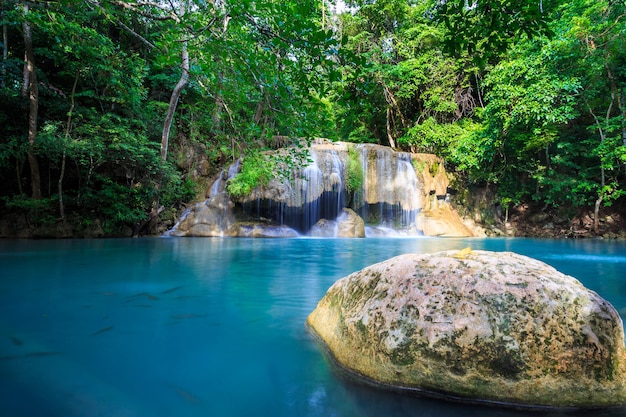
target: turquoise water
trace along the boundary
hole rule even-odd
[[[306,318],[332,282],[367,265],[404,253],[422,253],[465,248],[512,251],[538,258],[579,279],[626,313],[626,242],[512,239],[273,239],[154,238],[150,239],[32,241],[0,240],[0,416],[180,416],[363,417],[537,416],[533,413],[426,399],[379,390],[341,377],[303,326]],[[588,415],[618,416],[620,412],[593,413]]]

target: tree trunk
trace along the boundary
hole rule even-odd
[[[61,167],[60,173],[58,181],[59,208],[60,216],[63,222],[65,222],[65,216],[63,196],[63,181],[65,172],[66,164],[66,152],[65,148],[66,144],[62,143],[63,151]],[[73,112],[75,105],[74,97],[78,80],[78,73],[77,71],[75,78],[70,98],[70,108],[68,112],[68,117],[66,125],[64,141],[70,140],[70,134]]]
[[[38,200],[42,198],[41,189],[41,180],[38,161],[34,151],[37,133],[38,103],[38,85],[35,67],[31,28],[30,23],[25,19],[23,26],[25,50],[24,79],[22,94],[28,97],[29,103],[28,142],[28,152],[27,154],[30,167],[31,177],[31,186],[32,198]],[[23,5],[26,18],[28,16],[28,5]]]
[[[164,125],[162,134],[161,147],[161,157],[164,162],[167,158],[170,131],[174,116],[181,92],[187,84],[189,79],[189,70],[190,66],[186,40],[182,45],[182,53],[181,57],[182,61],[182,72],[181,77],[172,92]]]
[[[61,219],[65,224],[65,216],[63,196],[63,184],[62,186],[65,171],[66,163],[66,153],[64,149],[62,157],[61,170],[59,177],[58,182],[59,207],[59,211]]]
[[[389,144],[392,149],[396,149],[395,141],[393,137],[391,125],[392,111],[391,105],[390,107],[389,105],[387,109],[386,120],[386,124],[387,138],[389,142]]]
[[[596,200],[594,206],[594,215],[593,228],[595,235],[599,234],[599,210],[601,206],[603,200],[603,196],[599,196]]]
[[[2,69],[1,73],[2,77],[2,81],[0,85],[4,88],[6,87],[6,83],[7,71],[6,67],[8,59],[8,30],[7,25],[4,18],[5,13],[3,8],[2,13],[2,18],[3,22],[2,27],[2,42],[3,46],[2,61]]]
[[[22,185],[22,166],[19,158],[16,158],[16,173],[19,195],[23,195],[24,193]]]
[[[620,112],[622,120],[620,122],[622,129],[622,145],[626,146],[626,107],[624,104],[626,89],[622,88],[619,92],[617,98],[617,106]]]

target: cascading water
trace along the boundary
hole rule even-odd
[[[271,198],[266,194],[258,193],[255,199],[242,203],[243,216],[250,219],[259,218],[268,219],[278,224],[288,226],[304,234],[321,219],[335,219],[345,206],[346,198],[346,192],[343,182],[345,166],[337,150],[319,150],[312,147],[310,154],[311,161],[307,166],[296,171],[291,182],[283,183],[275,187],[281,190],[280,197]]]
[[[421,195],[420,184],[412,164],[411,157],[408,153],[395,152],[390,149],[374,145],[359,145],[357,148],[360,154],[364,179],[362,193],[355,193],[354,210],[364,219],[366,224],[400,231],[404,234],[418,234],[415,222],[421,206]],[[370,228],[370,232],[377,233],[382,231]]]
[[[302,235],[319,233],[321,224],[327,230],[338,230],[328,222],[338,224],[346,220],[346,209],[352,209],[355,217],[365,223],[365,236],[421,235],[416,225],[416,220],[422,205],[423,186],[417,176],[412,161],[413,156],[407,153],[395,152],[391,148],[370,144],[357,145],[339,142],[318,141],[309,148],[310,163],[305,167],[295,170],[290,181],[273,180],[266,186],[257,188],[248,196],[227,205],[222,197],[226,196],[225,187],[229,179],[235,177],[240,165],[234,164],[220,175],[211,187],[207,202],[201,203],[183,215],[180,222],[170,234],[175,235],[196,235],[182,230],[181,223],[185,220],[190,226],[214,236],[239,236],[236,228],[230,228],[234,223],[245,224],[248,229],[252,223],[262,227],[280,227],[293,229]],[[224,207],[236,220],[219,221],[221,227],[229,227],[231,231],[213,232],[209,226],[194,226],[208,217],[203,213],[201,221],[188,219],[193,215],[197,216],[206,208]],[[361,189],[347,191],[348,176],[355,174],[347,169],[355,153],[360,162],[363,179]]]
[[[240,160],[237,160],[226,169],[222,170],[217,178],[212,185],[209,192],[209,198],[213,198],[220,193],[224,192],[228,180],[235,177],[239,171],[241,164]]]
[[[308,230],[321,219],[335,219],[339,214],[341,209],[345,207],[346,193],[343,182],[345,168],[344,164],[336,150],[332,150],[327,152],[311,152],[312,163],[304,170],[303,200],[306,201],[303,226],[303,230]]]
[[[238,160],[226,169],[222,170],[218,177],[210,187],[208,199],[201,203],[196,204],[184,211],[179,220],[173,228],[165,233],[166,236],[184,236],[191,235],[214,236],[224,236],[229,227],[234,223],[234,216],[232,212],[232,203],[229,198],[225,188],[229,179],[233,178],[239,172],[240,166],[240,161]]]

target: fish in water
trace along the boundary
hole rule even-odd
[[[206,317],[206,315],[196,314],[178,314],[171,316],[174,319],[182,319],[199,318]]]
[[[61,354],[61,352],[43,351],[39,352],[33,352],[17,355],[0,356],[0,360],[6,360],[19,359],[37,357],[52,356]]]
[[[147,292],[141,292],[143,293],[139,293],[126,297],[127,301],[128,302],[129,302],[136,298],[141,297],[145,297],[151,300],[155,300],[159,299],[155,296]]]
[[[192,393],[178,386],[172,384],[168,384],[169,387],[174,390],[177,394],[188,402],[191,403],[196,404],[201,402],[199,398]]]
[[[111,326],[107,326],[109,327],[105,327],[91,334],[91,336],[95,336],[112,330],[115,327]]]
[[[175,287],[162,291],[161,294],[168,294],[176,291],[182,288],[182,286],[179,286]]]
[[[9,337],[11,338],[12,342],[15,346],[19,346],[23,345],[23,342],[21,340],[14,336]]]

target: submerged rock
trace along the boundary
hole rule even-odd
[[[296,231],[286,226],[276,225],[268,225],[256,223],[249,223],[241,222],[234,225],[229,230],[229,235],[235,237],[273,238],[289,238],[298,237],[299,235]]]
[[[344,368],[371,381],[391,387],[447,395],[451,397],[524,406],[585,407],[626,406],[624,330],[620,316],[609,303],[574,279],[537,260],[515,254],[465,250],[423,255],[403,255],[369,267],[341,279],[331,287],[307,320],[309,326],[325,344],[336,361]]]

